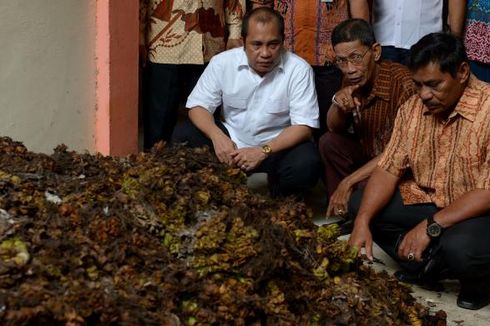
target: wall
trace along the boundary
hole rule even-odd
[[[51,153],[53,148],[60,143],[68,145],[70,149],[80,151],[87,150],[91,152],[95,151],[96,78],[95,45],[96,23],[96,0],[0,0],[0,7],[0,136],[8,136],[16,140],[23,141],[30,150]]]

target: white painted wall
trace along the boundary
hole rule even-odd
[[[23,142],[31,151],[50,153],[56,145],[63,143],[73,150],[94,152],[95,148],[96,73],[95,51],[96,17],[96,0],[0,0],[0,136],[7,136]]]

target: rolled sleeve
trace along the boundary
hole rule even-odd
[[[214,113],[217,107],[221,105],[222,101],[222,87],[219,76],[222,76],[220,63],[215,56],[210,62],[199,79],[196,85],[189,96],[186,103],[186,108],[191,109],[198,106],[203,107],[211,113]]]
[[[314,128],[319,128],[319,110],[314,81],[314,74],[312,68],[308,65],[303,65],[298,67],[299,70],[290,84],[290,113],[291,125],[305,125]]]

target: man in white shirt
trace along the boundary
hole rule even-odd
[[[443,31],[446,26],[454,34],[458,36],[462,35],[465,17],[465,8],[466,0],[447,0],[447,20],[444,22],[445,16],[443,8],[445,0],[374,0],[373,5],[373,27],[377,41],[382,45],[382,54],[383,58],[404,64],[408,64],[409,50],[411,46],[424,36],[430,33]]]
[[[271,193],[272,197],[292,195],[299,195],[316,184],[320,174],[321,162],[315,146],[311,140],[312,128],[319,128],[319,112],[315,88],[313,71],[306,61],[283,48],[284,24],[282,16],[270,8],[264,7],[252,10],[244,16],[242,31],[244,47],[223,52],[212,59],[188,99],[186,106],[189,110],[190,123],[185,124],[175,132],[173,142],[186,142],[191,146],[208,145],[214,149],[216,155],[221,162],[241,168],[244,172],[264,172],[268,174]],[[222,104],[224,122],[214,119],[213,113]]]

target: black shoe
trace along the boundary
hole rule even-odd
[[[488,279],[487,282],[469,282],[461,281],[461,289],[457,299],[457,305],[462,308],[466,309],[475,310],[481,309],[490,303],[490,289],[488,283]]]
[[[441,292],[444,291],[444,287],[438,280],[425,277],[421,276],[420,274],[412,273],[404,271],[395,271],[394,275],[400,282],[418,285],[419,286],[424,289],[431,291]]]

